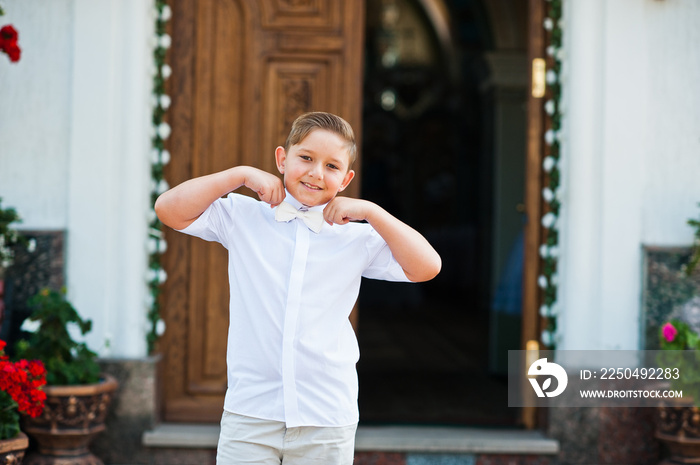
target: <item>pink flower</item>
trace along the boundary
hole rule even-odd
[[[673,342],[678,332],[678,330],[670,323],[666,323],[662,328],[662,333],[665,339],[669,342]]]

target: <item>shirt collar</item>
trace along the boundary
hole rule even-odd
[[[285,189],[286,196],[284,201],[294,206],[297,210],[302,209],[302,206],[305,210],[312,211],[322,211],[328,203],[311,207],[307,207],[305,206],[289,193],[289,190]]]

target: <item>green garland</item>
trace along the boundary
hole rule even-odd
[[[562,35],[562,0],[548,0],[543,26],[545,30],[547,62],[546,82],[547,88],[544,106],[546,115],[545,124],[543,169],[544,173],[544,184],[542,195],[545,207],[544,214],[541,220],[544,231],[543,241],[539,251],[542,262],[542,272],[538,279],[538,284],[542,291],[542,303],[539,314],[546,320],[546,327],[541,333],[541,342],[550,349],[555,347],[557,315],[559,314],[559,305],[557,301],[559,244],[559,220],[561,205],[561,175],[560,166],[561,156],[560,141],[562,117],[561,105]]]
[[[153,109],[152,122],[153,126],[151,170],[152,186],[151,190],[148,241],[149,260],[147,281],[150,292],[148,298],[148,318],[150,326],[147,335],[148,352],[152,353],[157,339],[165,332],[165,324],[160,315],[160,309],[159,298],[162,284],[167,280],[167,275],[161,264],[161,258],[167,247],[163,234],[163,225],[158,219],[153,208],[155,201],[160,194],[166,191],[169,187],[164,178],[164,168],[171,158],[165,147],[165,142],[169,137],[171,129],[164,117],[170,105],[170,98],[165,92],[165,82],[171,74],[171,69],[166,62],[166,55],[171,43],[171,39],[166,30],[167,23],[173,13],[166,0],[155,0],[155,33],[153,57],[155,66],[153,81]]]

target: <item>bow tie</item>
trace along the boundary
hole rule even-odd
[[[276,221],[281,222],[288,222],[296,218],[300,218],[310,230],[316,233],[320,233],[324,220],[322,211],[299,210],[289,203],[283,201],[276,209],[275,216]]]

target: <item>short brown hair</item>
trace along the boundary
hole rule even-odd
[[[323,112],[310,112],[301,115],[295,119],[290,132],[285,143],[285,151],[289,151],[291,146],[298,144],[302,141],[315,129],[323,129],[334,133],[341,137],[346,143],[350,161],[349,166],[350,168],[355,161],[357,156],[357,150],[354,133],[350,124],[342,118],[334,114]]]

